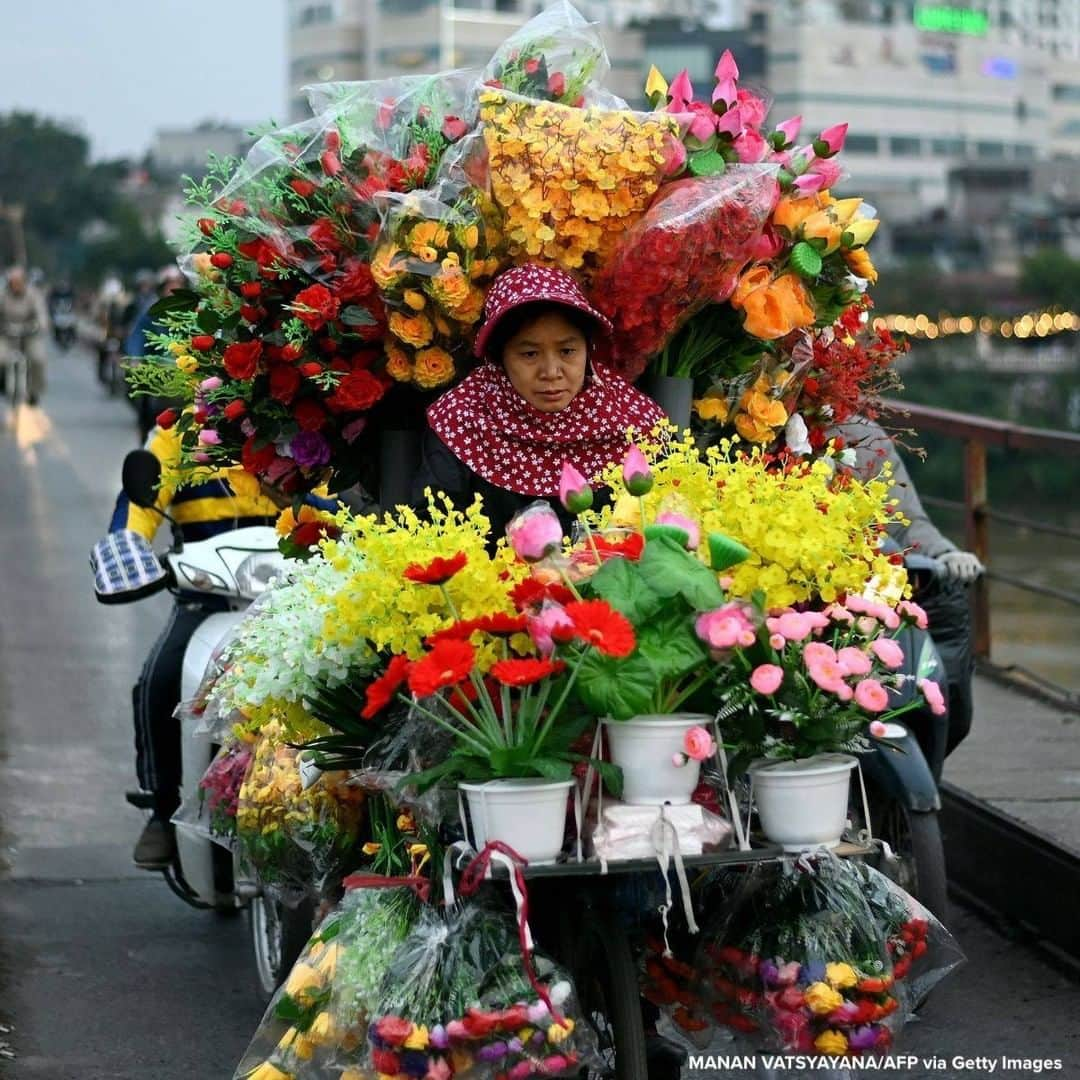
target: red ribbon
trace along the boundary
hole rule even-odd
[[[512,870],[517,888],[517,917],[519,940],[522,953],[524,971],[532,987],[557,1023],[563,1023],[563,1018],[553,1004],[548,991],[539,981],[532,960],[532,949],[529,944],[531,935],[528,926],[528,893],[523,868],[529,864],[526,859],[502,841],[490,841],[465,868],[462,874],[458,890],[460,896],[470,896],[476,893],[488,874],[493,853],[497,852],[507,857],[513,863]]]
[[[423,903],[427,903],[429,899],[431,884],[429,880],[421,876],[391,876],[354,874],[344,878],[343,885],[346,890],[366,888],[396,888],[403,887],[411,889]]]

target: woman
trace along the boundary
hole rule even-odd
[[[463,382],[437,400],[427,411],[428,423],[421,467],[414,486],[414,502],[422,503],[424,488],[446,492],[458,506],[468,506],[479,493],[495,539],[502,536],[512,516],[537,498],[549,500],[567,528],[571,520],[557,500],[563,461],[568,461],[589,479],[626,453],[628,427],[647,434],[665,417],[658,405],[594,359],[608,344],[612,330],[610,321],[591,307],[573,277],[565,271],[528,264],[507,270],[494,281],[485,303],[485,318],[475,342],[475,353],[483,361]]]

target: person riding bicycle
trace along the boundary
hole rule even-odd
[[[45,391],[47,350],[46,338],[49,331],[50,321],[45,298],[38,288],[28,283],[25,271],[20,267],[13,267],[7,273],[5,287],[0,292],[0,373],[4,384],[2,388],[6,393],[6,379],[14,376],[9,371],[13,355],[20,351],[26,362],[26,391],[29,404],[36,405]]]
[[[180,802],[181,764],[180,722],[173,714],[180,700],[183,657],[189,639],[203,620],[216,608],[214,598],[177,595],[168,623],[152,647],[133,691],[133,703],[137,775],[141,788],[153,794],[153,813],[134,847],[133,859],[138,868],[160,870],[171,864],[176,846],[170,819]],[[176,523],[183,541],[200,541],[238,527],[274,524],[280,512],[276,503],[259,492],[257,482],[224,470],[213,472],[204,482],[178,489],[176,475],[181,446],[176,430],[155,427],[145,445],[162,463],[162,479],[155,510],[134,506],[123,492],[117,500],[108,531],[133,530],[152,542],[167,512]]]

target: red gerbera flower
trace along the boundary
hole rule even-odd
[[[535,577],[528,577],[513,587],[509,594],[511,599],[518,611],[524,611],[528,608],[538,607],[546,600],[550,600],[560,604],[566,604],[574,599],[572,592],[566,586],[556,583],[546,585]]]
[[[366,704],[361,713],[362,719],[371,719],[391,702],[394,695],[405,680],[408,673],[410,662],[406,655],[400,654],[392,657],[386,671],[368,686],[365,693]]]
[[[464,552],[459,552],[447,560],[438,556],[426,565],[415,563],[409,564],[404,571],[405,578],[416,583],[436,585],[444,584],[465,566],[468,558]]]
[[[408,687],[419,698],[429,697],[442,689],[461,683],[472,672],[475,661],[475,650],[468,642],[448,640],[440,642],[424,657],[411,665],[408,675]]]
[[[564,606],[574,625],[577,637],[596,648],[603,654],[622,659],[634,651],[636,641],[633,626],[626,617],[602,600],[574,601]]]
[[[510,637],[516,634],[525,632],[527,620],[525,615],[521,614],[513,616],[502,612],[498,612],[483,616],[473,621],[476,629],[495,636],[504,637]]]
[[[523,659],[509,659],[496,662],[490,670],[491,675],[501,684],[512,687],[522,687],[534,684],[551,675],[561,673],[566,667],[565,662],[528,658]]]
[[[618,541],[608,540],[601,536],[595,536],[594,541],[598,550],[602,555],[606,554],[623,557],[631,561],[636,561],[640,559],[644,546],[644,535],[635,532]]]

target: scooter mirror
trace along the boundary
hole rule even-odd
[[[122,488],[124,493],[133,504],[142,508],[153,508],[156,502],[161,474],[161,466],[157,456],[146,450],[140,449],[129,452],[124,460],[122,470]]]

